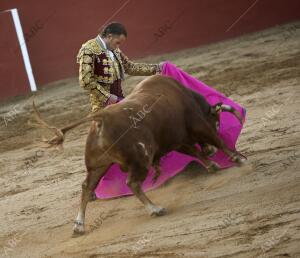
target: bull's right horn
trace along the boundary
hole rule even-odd
[[[221,106],[221,110],[227,112],[229,112],[235,115],[235,116],[239,121],[242,125],[243,123],[243,119],[239,112],[231,106],[230,105],[222,104]]]

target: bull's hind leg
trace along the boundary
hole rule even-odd
[[[126,183],[135,195],[144,205],[147,210],[151,216],[161,216],[163,215],[167,212],[164,208],[154,205],[148,197],[146,196],[141,187],[141,183],[143,182],[146,177],[148,172],[146,168],[133,168],[135,169],[130,169]]]
[[[84,227],[85,219],[85,213],[87,205],[87,204],[90,200],[91,196],[95,189],[99,181],[105,173],[107,169],[109,166],[105,165],[107,166],[103,166],[96,169],[89,169],[87,173],[87,177],[86,178],[82,184],[82,190],[80,208],[73,228],[73,232],[76,234],[83,234],[85,230],[85,225]]]

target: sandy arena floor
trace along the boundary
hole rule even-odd
[[[0,257],[79,258],[118,257],[227,257],[246,258],[261,257],[300,257],[300,149],[300,21],[212,45],[144,59],[148,62],[170,60],[186,71],[245,106],[247,110],[247,121],[238,142],[237,148],[249,158],[245,167],[226,169],[211,175],[193,162],[183,172],[159,189],[149,192],[148,196],[156,203],[168,209],[168,215],[157,218],[150,218],[135,196],[110,200],[98,200],[89,204],[87,210],[87,232],[84,236],[72,238],[73,222],[77,213],[82,182],[85,176],[83,153],[89,124],[80,126],[67,135],[63,151],[43,148],[37,140],[43,135],[50,136],[44,129],[35,128],[30,124],[32,108],[29,96],[8,101],[0,105],[0,176],[0,244]],[[51,123],[60,127],[85,116],[89,110],[88,97],[78,85],[77,78],[56,82],[52,87],[43,87],[36,95],[35,100],[44,118]],[[129,92],[143,77],[129,77],[124,85],[124,91]]]

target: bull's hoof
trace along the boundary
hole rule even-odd
[[[166,214],[166,209],[161,207],[155,207],[157,206],[153,207],[150,213],[150,216],[162,216]]]
[[[212,156],[216,153],[218,149],[215,147],[211,145],[206,144],[206,145],[203,146],[202,150],[203,154],[207,157],[211,157]]]
[[[239,166],[243,166],[245,164],[246,160],[247,159],[242,156],[238,155],[237,155],[233,157],[232,160],[234,162]]]
[[[95,192],[92,192],[90,195],[89,201],[91,202],[97,200],[97,196],[96,196]]]
[[[75,223],[73,229],[73,234],[74,236],[83,235],[85,232],[84,224],[81,222],[75,221]]]

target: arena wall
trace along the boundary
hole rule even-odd
[[[128,31],[128,38],[122,49],[132,59],[189,48],[230,38],[296,20],[300,18],[300,0],[281,1],[267,0],[166,0],[90,0],[86,1],[70,0],[61,1],[57,0],[28,0],[24,1],[16,0],[1,0],[0,5],[0,20],[1,28],[0,35],[1,59],[0,66],[1,86],[0,100],[9,97],[25,93],[30,90],[21,54],[9,12],[2,11],[13,8],[17,8],[19,13],[32,66],[33,73],[38,87],[46,83],[78,75],[78,67],[76,60],[76,55],[82,43],[91,38],[95,37],[103,25],[111,21],[118,21],[124,23]]]

